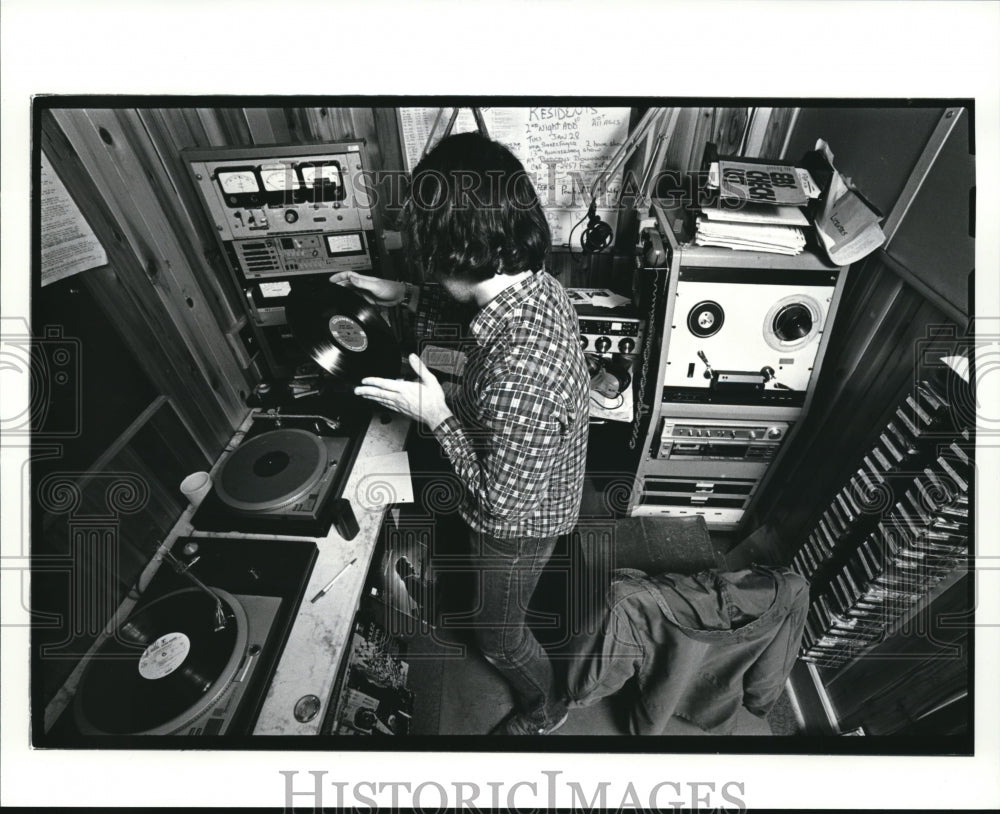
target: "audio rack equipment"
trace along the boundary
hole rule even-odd
[[[639,317],[631,303],[625,303],[617,307],[606,307],[592,304],[583,300],[582,295],[592,292],[605,293],[598,289],[570,289],[568,293],[578,315],[582,349],[589,354],[598,354],[606,357],[614,354],[631,355],[637,353],[641,347],[645,333],[645,321]]]
[[[639,318],[620,316],[597,318],[580,316],[579,321],[582,347],[586,353],[629,355],[635,353],[642,343],[644,323]]]
[[[657,458],[675,460],[772,461],[789,430],[789,425],[784,422],[760,422],[733,420],[722,422],[711,422],[692,420],[680,420],[664,418]]]
[[[632,516],[701,514],[713,529],[739,528],[790,442],[812,399],[846,279],[846,269],[833,265],[810,248],[796,256],[698,246],[689,242],[684,209],[653,200],[653,224],[643,234],[644,256],[637,259],[637,273],[655,278],[654,290],[663,290],[663,306],[647,329],[657,340],[659,355],[650,360],[650,370],[656,370],[656,385],[643,407],[650,412],[629,511]]]
[[[242,292],[254,344],[261,350],[272,377],[288,377],[305,358],[286,327],[286,311],[294,280],[327,278],[334,272],[349,270],[375,272],[384,264],[384,249],[377,211],[370,198],[369,170],[363,141],[343,143],[188,150],[183,153],[205,212],[213,227],[233,284]]]

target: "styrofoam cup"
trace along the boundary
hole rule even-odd
[[[189,501],[192,507],[197,509],[201,502],[211,489],[212,483],[211,477],[209,473],[204,471],[189,474],[182,482],[180,486],[180,491]]]

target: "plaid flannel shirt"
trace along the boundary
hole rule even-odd
[[[465,489],[459,511],[473,529],[501,538],[555,536],[572,530],[579,512],[585,470],[589,415],[589,377],[580,343],[578,317],[562,286],[543,270],[503,290],[474,317],[469,329],[476,342],[469,352],[460,383],[450,401],[454,414],[433,430]]]

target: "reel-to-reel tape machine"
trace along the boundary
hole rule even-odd
[[[812,272],[769,272],[765,270],[713,268],[684,268],[678,272],[663,381],[663,400],[668,402],[689,401],[717,404],[781,404],[800,407],[813,379],[816,360],[836,285],[836,274]]]
[[[790,443],[813,397],[847,274],[811,246],[795,256],[696,245],[689,233],[685,209],[654,200],[655,224],[646,231],[660,252],[644,254],[648,272],[657,276],[665,298],[660,315],[657,385],[629,511],[629,515],[681,516],[701,514],[711,528],[732,529],[741,525]]]

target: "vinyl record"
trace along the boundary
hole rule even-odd
[[[325,281],[321,284],[294,285],[286,309],[286,318],[296,338],[313,360],[347,386],[354,387],[366,376],[398,378],[400,374],[401,352],[389,326],[376,308],[351,289]]]
[[[211,596],[197,588],[179,590],[159,598],[139,609],[101,645],[89,662],[76,695],[74,711],[77,725],[84,734],[173,734],[207,710],[227,689],[242,662],[248,641],[248,621],[240,602],[224,591],[214,589],[221,600],[227,625],[217,631],[216,605]]]

